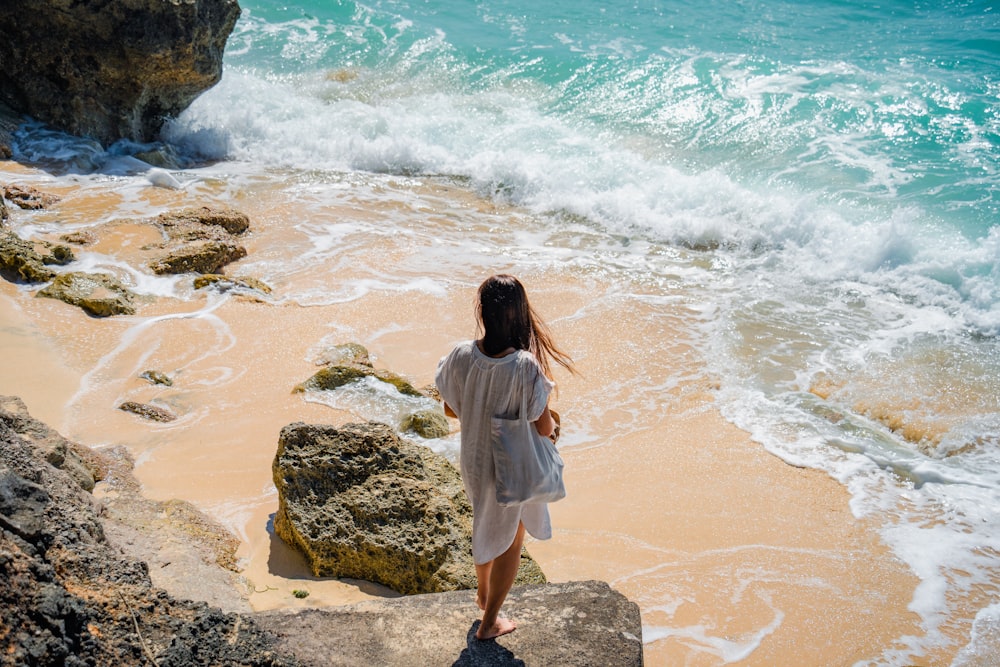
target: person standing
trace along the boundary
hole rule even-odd
[[[439,362],[435,379],[447,415],[459,419],[461,426],[460,469],[465,489],[473,509],[472,549],[477,578],[477,604],[484,613],[476,635],[477,639],[487,640],[512,632],[516,627],[516,621],[499,617],[500,609],[515,580],[525,531],[540,540],[550,539],[552,532],[547,503],[528,503],[512,506],[500,506],[496,500],[496,482],[491,443],[491,421],[492,417],[517,418],[525,394],[528,417],[541,437],[552,437],[557,425],[548,406],[549,395],[554,386],[549,365],[553,361],[574,372],[572,359],[555,345],[547,327],[530,306],[524,286],[512,275],[498,274],[487,279],[479,286],[476,313],[478,338],[458,345]]]

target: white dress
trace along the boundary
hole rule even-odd
[[[435,378],[437,387],[443,399],[461,421],[461,442],[460,469],[465,489],[473,508],[472,552],[476,565],[487,563],[505,552],[513,543],[519,522],[523,522],[527,532],[537,539],[549,539],[552,533],[547,503],[529,503],[512,507],[503,507],[496,503],[494,467],[490,442],[491,417],[515,418],[520,408],[522,391],[528,391],[528,421],[535,421],[541,416],[554,383],[546,377],[533,354],[520,350],[501,358],[493,358],[482,353],[473,341],[459,345],[440,361]]]

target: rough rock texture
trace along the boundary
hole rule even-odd
[[[165,118],[180,113],[202,92],[220,81],[224,46],[241,12],[236,0],[36,0],[30,3],[0,2],[0,99],[16,110],[75,134],[91,136],[108,145],[121,137],[144,142],[154,140]]]
[[[96,273],[70,272],[55,277],[50,285],[39,291],[36,296],[58,299],[81,308],[88,313],[96,317],[104,317],[122,314],[135,314],[134,302],[136,298],[135,294],[126,288],[111,274]]]
[[[315,576],[348,577],[378,582],[404,594],[422,593],[475,588],[476,580],[471,554],[471,511],[458,472],[447,460],[429,449],[398,437],[388,425],[371,422],[338,427],[292,423],[282,429],[272,472],[280,501],[274,522],[276,535],[304,553]],[[517,580],[518,584],[545,582],[541,569],[524,551]]]
[[[168,240],[156,247],[167,252],[150,262],[151,269],[158,274],[175,274],[191,272],[205,274],[216,274],[226,265],[247,255],[246,249],[235,239],[249,230],[249,218],[244,214],[231,208],[215,208],[202,206],[183,209],[159,215],[153,222],[162,229]]]
[[[49,281],[55,276],[55,272],[47,266],[44,255],[37,252],[34,244],[21,238],[9,231],[0,231],[0,275],[9,281],[16,282],[36,283]]]
[[[164,423],[174,421],[177,417],[172,412],[165,408],[149,404],[132,401],[125,401],[117,406],[120,410],[134,414],[151,421],[162,422]]]
[[[274,650],[271,637],[248,616],[228,613],[199,602],[179,600],[151,584],[147,564],[124,556],[109,544],[92,498],[72,476],[50,464],[30,441],[15,431],[12,422],[38,431],[18,409],[12,419],[0,419],[0,582],[0,666],[157,665],[161,667],[215,665],[295,665],[297,661]]]
[[[39,210],[47,208],[59,202],[59,197],[48,193],[41,192],[33,188],[16,185],[8,185],[3,187],[3,196],[21,209],[30,210]]]
[[[400,430],[404,432],[412,432],[424,438],[441,438],[447,436],[450,431],[450,426],[446,417],[442,411],[436,410],[422,410],[407,416],[400,425]]]
[[[493,641],[477,641],[473,636],[481,614],[468,591],[368,601],[344,607],[308,610],[297,613],[269,612],[257,616],[259,624],[279,636],[278,646],[310,667],[377,665],[385,667],[408,667],[415,665],[430,667],[509,667],[529,665],[571,667],[637,667],[643,664],[639,607],[602,582],[590,581],[513,588],[505,604],[506,613],[518,623],[517,631]]]
[[[13,134],[22,121],[19,115],[0,101],[0,160],[6,160],[12,158],[12,148],[11,146]]]

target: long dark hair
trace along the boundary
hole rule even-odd
[[[496,355],[510,347],[531,352],[541,365],[547,377],[551,377],[550,360],[554,360],[572,373],[576,372],[571,358],[554,344],[547,325],[539,318],[530,305],[523,285],[513,275],[499,274],[486,279],[479,288],[476,312],[478,323],[483,333],[482,344],[484,352],[489,355]]]

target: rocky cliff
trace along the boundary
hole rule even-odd
[[[577,665],[642,665],[641,630],[638,607],[602,582],[575,582],[518,587],[509,596],[506,609],[520,623],[517,632],[484,643],[473,638],[479,612],[471,590],[370,601],[349,606],[253,613],[228,585],[212,590],[232,548],[207,519],[179,500],[161,504],[142,499],[122,452],[95,452],[70,441],[30,416],[18,398],[0,397],[0,583],[0,666],[156,665],[160,666],[423,665]],[[147,560],[162,557],[166,548],[169,561],[179,563],[172,576],[160,562],[153,582]],[[98,502],[89,492],[97,479],[113,490]]]
[[[31,3],[0,1],[0,100],[18,112],[48,123],[73,134],[89,136],[108,144],[122,137],[141,142],[154,140],[165,118],[183,111],[198,95],[221,80],[223,48],[241,12],[237,0],[35,0]]]

